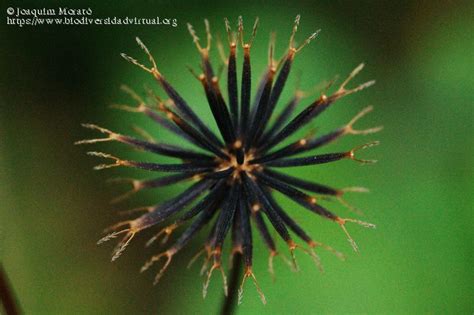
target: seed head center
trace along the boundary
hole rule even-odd
[[[219,169],[226,169],[232,167],[234,170],[231,176],[234,178],[239,178],[242,171],[246,173],[251,176],[251,173],[261,165],[257,164],[253,164],[248,162],[255,158],[254,157],[253,153],[245,152],[243,155],[243,159],[240,164],[237,157],[237,153],[233,153],[229,154],[230,158],[229,160],[225,160],[220,163]]]

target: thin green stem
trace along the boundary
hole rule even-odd
[[[0,263],[0,299],[2,307],[6,315],[14,315],[21,314],[20,308],[15,297],[13,290],[8,279],[5,271],[2,265]]]

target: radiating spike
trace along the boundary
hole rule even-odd
[[[215,183],[213,180],[204,179],[195,183],[175,197],[168,200],[160,205],[158,205],[151,211],[147,213],[136,219],[137,223],[141,226],[150,227],[159,223],[186,207],[189,204],[195,200]]]
[[[353,158],[350,156],[350,152],[339,152],[337,153],[322,154],[318,155],[298,158],[278,159],[265,163],[263,165],[274,167],[286,167],[303,166],[321,164],[328,163],[341,160],[347,158]]]
[[[294,97],[289,101],[281,112],[280,112],[271,128],[264,134],[260,140],[259,144],[261,145],[266,142],[274,136],[289,118],[292,114],[296,107],[299,103],[302,97],[302,93],[296,90]]]
[[[250,111],[251,84],[251,74],[250,51],[250,46],[244,46],[244,60],[242,68],[241,94],[241,98],[240,105],[241,103],[240,114],[240,119],[239,130],[241,135],[248,131],[248,127]]]
[[[184,132],[189,136],[195,140],[202,148],[207,150],[226,160],[228,159],[228,156],[222,151],[221,147],[214,142],[210,140],[197,131],[194,127],[189,124],[182,118],[177,114],[170,110],[170,109],[166,107],[162,110],[164,110],[169,118],[174,121],[177,126]]]
[[[193,124],[201,131],[208,141],[213,143],[216,147],[222,145],[215,135],[194,112],[187,103],[175,89],[171,85],[163,76],[158,70],[155,61],[147,47],[137,38],[137,42],[149,57],[151,63],[153,64],[153,68],[150,69],[144,66],[139,63],[134,59],[124,54],[122,54],[124,58],[142,68],[153,75],[154,77],[160,84],[163,89],[176,106],[185,119],[189,120]]]
[[[246,192],[247,195],[253,195],[252,200],[257,200],[262,203],[262,207],[263,211],[266,215],[275,229],[282,238],[283,240],[287,242],[292,240],[283,220],[276,212],[269,201],[264,194],[260,186],[256,184],[254,180],[250,178],[244,173],[241,174]]]
[[[256,176],[261,183],[279,191],[309,210],[321,216],[334,221],[338,218],[336,215],[316,203],[316,199],[302,192],[288,184],[272,176],[267,173],[260,173]]]

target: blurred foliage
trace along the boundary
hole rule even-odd
[[[221,278],[213,277],[207,299],[201,297],[202,280],[198,274],[199,265],[187,271],[186,264],[202,242],[196,239],[175,260],[158,286],[152,287],[153,271],[142,275],[137,272],[146,258],[158,251],[143,248],[146,232],[135,240],[117,263],[109,263],[111,246],[96,247],[95,243],[103,228],[121,219],[114,210],[157,202],[183,189],[182,185],[139,195],[122,205],[112,206],[108,202],[120,189],[104,183],[107,178],[117,176],[150,176],[139,171],[120,169],[94,173],[90,168],[98,161],[84,155],[89,148],[72,146],[73,141],[95,135],[79,126],[83,122],[94,122],[123,133],[132,133],[131,125],[140,125],[161,140],[169,136],[138,115],[109,110],[108,104],[131,102],[118,88],[123,82],[142,92],[144,83],[154,86],[152,78],[120,59],[119,52],[126,52],[144,61],[146,57],[134,43],[137,34],[153,51],[161,70],[186,98],[196,103],[196,110],[211,121],[199,84],[185,69],[186,63],[196,68],[199,59],[184,25],[188,20],[203,35],[202,18],[208,18],[213,29],[224,35],[223,16],[235,21],[242,14],[249,28],[254,17],[259,15],[261,23],[252,57],[255,82],[266,64],[266,47],[270,31],[277,31],[277,57],[284,52],[294,15],[302,13],[302,23],[297,36],[300,41],[317,28],[323,28],[320,36],[296,58],[294,74],[282,99],[290,97],[300,71],[302,88],[307,90],[337,74],[343,76],[363,60],[368,65],[354,83],[376,78],[377,84],[370,89],[344,99],[314,123],[314,127],[323,132],[342,125],[366,105],[373,104],[377,110],[360,122],[361,126],[385,125],[385,131],[369,139],[380,139],[383,145],[364,153],[381,161],[373,166],[360,166],[349,161],[291,171],[339,187],[361,185],[371,188],[372,194],[349,196],[350,202],[365,211],[363,219],[377,224],[377,230],[366,230],[357,226],[348,227],[361,247],[360,255],[353,253],[340,229],[333,224],[315,217],[289,201],[281,199],[294,217],[318,240],[334,246],[347,254],[348,260],[342,263],[328,253],[321,253],[326,272],[322,276],[307,256],[298,251],[299,273],[292,273],[281,260],[275,260],[276,282],[266,271],[267,255],[259,236],[255,235],[255,271],[268,300],[267,306],[261,305],[252,283],[247,284],[239,314],[390,313],[406,314],[429,313],[469,314],[474,312],[473,233],[473,78],[472,4],[453,1],[376,1],[258,1],[213,2],[189,1],[178,4],[172,1],[108,2],[89,4],[96,16],[176,17],[179,24],[177,28],[145,26],[54,26],[28,27],[2,26],[0,121],[0,258],[8,273],[24,310],[29,314],[212,314],[217,312],[222,297]],[[130,151],[118,144],[102,144],[92,148],[126,157],[144,158],[142,153]],[[369,141],[361,136],[350,136],[324,150],[339,150]],[[327,202],[329,208],[344,215],[353,215],[336,203]],[[79,1],[69,1],[67,7],[88,7]],[[22,7],[38,7],[38,2],[24,1]],[[57,2],[45,1],[41,6],[57,8]],[[1,9],[17,5],[7,1]]]

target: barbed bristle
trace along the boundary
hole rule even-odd
[[[340,226],[343,231],[347,237],[347,239],[349,242],[354,251],[358,253],[359,252],[359,248],[357,244],[351,236],[347,230],[345,226],[345,222],[344,224],[340,224]]]
[[[307,242],[310,248],[308,249],[305,248],[297,244],[295,244],[294,249],[298,249],[309,256],[313,261],[321,273],[325,272],[320,258],[313,249],[317,246],[315,242],[311,240],[308,240]]]
[[[125,235],[125,236],[117,245],[113,251],[111,260],[112,262],[116,260],[122,255],[126,248],[129,244],[135,235],[137,233],[131,230]]]
[[[346,259],[345,255],[338,251],[333,248],[332,247],[320,242],[311,241],[309,244],[310,248],[315,248],[320,247],[333,254],[339,259],[342,261],[343,261]]]
[[[188,31],[192,38],[193,42],[200,53],[201,53],[202,49],[203,49],[200,44],[200,40],[195,31],[193,27],[190,23],[187,23],[187,25]]]
[[[243,278],[240,287],[238,291],[238,302],[239,306],[242,303],[244,286],[247,279],[251,278],[255,286],[262,303],[265,305],[267,302],[264,294],[260,287],[251,267],[247,267],[243,276]]]
[[[294,22],[292,30],[289,41],[289,50],[295,49],[294,44],[294,38],[296,34],[300,21],[300,15],[298,14],[295,19]]]
[[[243,19],[242,16],[239,16],[238,19],[238,33],[240,40],[242,48],[243,47],[244,47],[243,31],[244,31],[243,23]]]
[[[256,17],[252,30],[252,35],[250,40],[249,43],[250,47],[252,44],[254,39],[255,39],[259,23],[259,17]]]
[[[120,87],[121,90],[128,95],[138,103],[141,104],[141,103],[145,103],[143,99],[139,96],[137,92],[127,85],[123,84]]]
[[[135,235],[140,229],[136,223],[138,221],[132,220],[126,220],[128,221],[123,221],[113,225],[104,230],[104,233],[109,233],[102,238],[98,242],[97,240],[97,245],[99,245],[112,239],[113,239],[122,234],[125,234],[121,241],[117,244],[113,251],[111,260],[112,262],[119,258]],[[121,230],[118,229],[124,226],[128,226],[129,227]]]
[[[384,127],[380,126],[363,130],[357,130],[353,128],[353,125],[360,119],[368,113],[372,111],[373,110],[373,106],[369,106],[365,108],[354,117],[344,128],[344,132],[348,134],[359,135],[365,135],[375,133],[381,131]]]
[[[156,234],[152,237],[146,242],[145,247],[149,247],[150,246],[159,239],[160,236],[164,235],[164,236],[160,243],[161,243],[161,245],[165,244],[174,230],[177,228],[178,228],[178,224],[174,223],[162,229]]]
[[[359,220],[355,219],[348,218],[344,218],[345,222],[350,222],[355,223],[362,226],[366,228],[371,228],[375,229],[376,227],[376,225],[374,224]]]
[[[342,205],[350,211],[358,215],[363,216],[364,216],[364,212],[359,209],[353,206],[345,200],[342,196],[335,197],[341,205]]]
[[[288,246],[290,254],[292,266],[292,270],[296,272],[299,271],[299,266],[298,266],[295,254],[295,249],[297,248],[297,244],[292,241],[291,240],[288,244]]]
[[[164,252],[154,256],[141,267],[140,272],[142,273],[150,268],[154,263],[159,261],[162,257],[166,257],[166,260],[164,264],[157,274],[156,275],[153,284],[154,285],[158,284],[158,283],[166,270],[170,264],[175,253],[175,252],[171,250],[168,250]]]
[[[231,46],[235,45],[236,39],[235,40],[235,35],[232,31],[230,24],[227,18],[224,18],[225,26],[228,39],[229,46]]]
[[[121,110],[123,111],[136,113],[140,113],[145,111],[145,106],[141,104],[140,105],[135,107],[127,105],[121,104],[112,104],[108,107],[115,109]]]
[[[86,123],[87,124],[81,124],[84,128],[94,130],[96,130],[100,132],[108,135],[108,138],[104,138],[88,139],[76,141],[74,144],[76,145],[87,144],[91,144],[101,142],[115,141],[119,135],[105,128],[100,127],[94,124],[90,124]]]
[[[210,25],[209,21],[206,19],[204,19],[205,29],[206,30],[207,44],[206,48],[208,51],[211,49],[212,33],[211,35]]]
[[[207,274],[206,280],[205,281],[203,285],[203,289],[202,293],[204,299],[207,295],[208,289],[212,275],[214,270],[219,270],[221,274],[222,277],[224,294],[226,296],[228,296],[228,292],[227,279],[224,271],[222,267],[220,262],[214,262]]]
[[[350,192],[367,193],[371,191],[368,189],[369,188],[356,186],[354,187],[346,187],[341,189],[342,192]]]
[[[322,29],[319,29],[313,33],[301,44],[297,47],[295,53],[298,53],[300,51],[312,41],[317,37],[321,30]]]
[[[308,251],[315,264],[321,273],[324,273],[324,268],[322,264],[321,259],[314,249],[312,248],[311,247]]]
[[[198,258],[206,252],[206,248],[204,247],[203,247],[191,258],[187,265],[187,269],[191,268],[192,266]]]
[[[116,197],[111,200],[110,201],[111,204],[116,204],[128,199],[132,196],[137,192],[140,190],[134,186],[132,190],[127,191]]]
[[[100,157],[113,160],[116,162],[113,164],[100,164],[94,167],[95,170],[100,170],[119,166],[124,165],[125,161],[122,160],[112,155],[106,153],[94,151],[91,151],[87,152],[88,155]]]
[[[364,63],[360,63],[349,75],[343,82],[340,86],[339,88],[340,90],[345,89],[345,86],[365,67],[365,65]]]
[[[336,92],[328,98],[333,102],[345,96],[358,92],[371,86],[375,84],[375,80],[372,80],[359,85],[357,87],[350,89],[346,89],[346,85],[364,68],[364,63],[361,63],[355,68],[340,86]]]
[[[153,136],[148,132],[144,129],[136,125],[132,125],[131,127],[133,131],[151,143],[156,144],[157,142]]]
[[[221,39],[219,35],[217,35],[216,44],[219,56],[220,59],[223,65],[226,66],[228,65],[228,61],[226,58],[225,52],[224,50],[224,46]]]
[[[259,19],[260,18],[256,17],[252,30],[251,36],[248,42],[246,43],[244,43],[244,29],[242,16],[239,16],[238,21],[238,30],[241,43],[242,47],[251,47],[254,39],[255,39],[259,23]]]
[[[273,31],[270,35],[268,50],[268,63],[270,68],[274,68],[274,53],[276,38],[276,33],[274,32]]]
[[[275,251],[271,251],[268,258],[268,272],[269,272],[271,276],[273,281],[275,281],[275,275],[273,263],[274,259],[275,256],[279,254]]]
[[[140,206],[142,207],[138,207],[131,209],[118,211],[118,214],[122,216],[138,213],[136,212],[143,212],[148,213],[146,212],[150,212],[155,208],[152,206]]]
[[[349,158],[362,164],[372,164],[377,162],[377,160],[374,160],[360,159],[355,156],[355,153],[358,151],[364,150],[371,147],[376,146],[377,146],[381,143],[378,141],[372,141],[374,142],[367,143],[356,147],[347,153],[348,158]]]
[[[346,223],[349,222],[355,223],[364,227],[369,228],[373,228],[377,227],[373,224],[359,220],[355,219],[347,218],[343,218],[337,217],[336,221],[340,226],[347,237],[349,242],[353,248],[355,252],[359,252],[359,248],[354,240],[349,233],[345,226]]]
[[[137,43],[147,55],[149,59],[149,60],[153,67],[151,70],[152,71],[158,71],[158,69],[155,61],[151,53],[144,43],[141,41],[139,37],[137,37],[135,38]]]
[[[124,53],[121,53],[121,56],[126,60],[135,65],[139,67],[147,72],[152,73],[152,70],[140,63],[135,59],[132,57],[131,57]]]
[[[119,235],[125,233],[129,231],[129,229],[123,229],[125,230],[117,231],[113,232],[108,234],[99,240],[97,241],[97,245],[99,245],[117,237]]]

